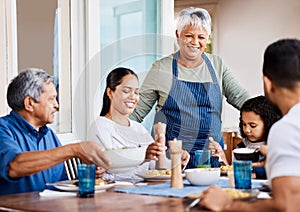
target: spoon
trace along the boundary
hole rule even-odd
[[[196,199],[185,208],[185,212],[189,212],[191,208],[192,208],[197,205],[200,201],[200,198],[198,198]]]

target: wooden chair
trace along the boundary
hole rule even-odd
[[[222,132],[222,134],[224,141],[224,150],[226,157],[227,160],[230,165],[232,162],[232,150],[236,148],[236,146],[244,139],[240,137],[239,137],[237,133],[238,132]]]
[[[77,179],[78,176],[77,171],[77,165],[81,163],[80,159],[78,158],[72,158],[64,162],[65,169],[67,174],[67,176],[69,180],[73,180]]]

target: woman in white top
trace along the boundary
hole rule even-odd
[[[100,142],[105,149],[116,149],[132,147],[147,146],[145,158],[147,160],[155,160],[162,152],[166,148],[160,145],[159,137],[155,142],[148,131],[144,127],[143,125],[135,121],[129,119],[128,117],[134,110],[139,99],[139,84],[137,75],[132,70],[125,68],[116,68],[109,73],[106,80],[106,88],[103,97],[103,106],[99,117],[98,117],[90,128],[87,139]],[[120,173],[114,176],[115,178],[130,178],[134,176],[136,170],[131,170],[133,171]],[[183,151],[182,158],[182,164],[183,166],[187,164],[189,159],[189,154],[185,151]],[[149,164],[145,163],[141,168],[145,169],[149,169]]]

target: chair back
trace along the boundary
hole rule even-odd
[[[65,169],[67,174],[68,179],[70,180],[74,180],[78,178],[77,169],[77,165],[81,163],[80,159],[78,158],[72,158],[64,162]]]

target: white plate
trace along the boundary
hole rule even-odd
[[[65,191],[77,191],[79,190],[78,186],[77,186],[71,183],[74,181],[66,180],[68,181],[61,181],[54,184],[53,186],[58,189]],[[95,190],[105,190],[111,188],[115,186],[115,183],[109,183],[105,185],[97,185],[95,186]]]
[[[153,175],[155,176],[148,175],[145,173],[136,173],[136,175],[142,178],[146,181],[170,181],[171,179],[171,175]],[[185,174],[182,174],[182,177],[185,177]]]

